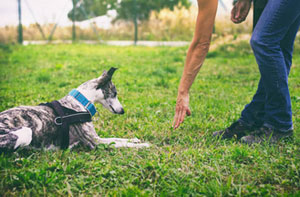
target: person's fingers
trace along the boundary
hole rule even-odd
[[[236,24],[237,22],[237,24],[242,22],[245,21],[246,17],[247,16],[240,16],[235,22]]]
[[[231,14],[231,19],[234,23],[235,17],[236,7],[235,5],[232,9]]]
[[[245,18],[241,18],[239,21],[239,23],[243,23],[241,22],[245,21]]]
[[[191,112],[189,108],[188,108],[186,112],[186,115],[189,116],[191,115]]]
[[[232,22],[236,23],[237,24],[242,22],[245,21],[246,18],[248,14],[250,8],[249,5],[242,2],[237,2],[231,12],[231,18]]]
[[[246,4],[242,4],[242,5],[239,10],[240,10],[240,14],[238,19],[238,23],[240,23],[246,20],[247,17],[250,9],[251,7],[251,3],[244,3]]]
[[[233,23],[238,24],[240,22],[236,19],[232,20]]]
[[[240,15],[240,10],[239,12],[240,8],[238,5],[239,4],[235,5],[236,6],[232,9],[231,16],[231,21],[235,23],[239,23],[239,19],[238,18]]]
[[[236,19],[235,20],[234,15],[231,16],[231,21],[235,23]]]
[[[172,126],[174,129],[176,122],[176,116],[177,118],[176,112],[173,120]]]
[[[235,7],[233,7],[231,11],[231,17],[232,19],[235,13]]]
[[[240,22],[244,21],[247,15],[247,13],[245,9],[243,10],[241,10],[240,13],[238,20]]]
[[[181,107],[176,107],[176,112],[174,120],[174,124],[173,128],[175,129],[179,127],[179,121],[181,113]]]
[[[233,23],[238,24],[240,23],[244,20],[238,19]]]
[[[173,122],[173,126],[172,124],[173,128],[175,128],[176,123],[177,125],[178,113],[179,113],[177,109],[176,107],[175,114]]]
[[[241,14],[241,7],[238,7],[236,10],[235,15],[235,19],[239,20],[238,19],[240,18]]]
[[[176,110],[176,111],[173,123],[173,128],[176,129],[180,126],[181,123],[183,123],[186,115],[190,116],[191,114],[191,112],[189,108],[179,107]]]
[[[179,121],[180,125],[184,120],[186,113],[185,109],[183,109],[180,117]]]
[[[242,14],[241,19],[243,21],[247,18],[249,11],[250,10],[245,9]]]
[[[183,108],[181,107],[178,115],[176,128],[178,128],[180,126],[181,122],[181,117],[183,113]]]
[[[232,21],[237,24],[243,22],[244,21],[246,17],[245,17],[240,14],[238,18],[234,18]]]

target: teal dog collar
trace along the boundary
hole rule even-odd
[[[77,90],[75,89],[73,89],[73,90],[69,92],[69,95],[74,97],[76,100],[80,102],[91,115],[92,116],[94,116],[96,112],[97,112],[95,107],[93,103],[89,101],[86,97]]]

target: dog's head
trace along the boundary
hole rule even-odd
[[[124,110],[117,97],[117,91],[115,86],[112,82],[111,80],[114,73],[117,69],[112,67],[109,71],[104,71],[102,75],[98,78],[90,80],[79,86],[77,89],[92,102],[96,102],[100,103],[106,108],[113,113],[118,114],[124,114]]]

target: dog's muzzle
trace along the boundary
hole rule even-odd
[[[111,105],[109,105],[111,109],[113,112],[113,113],[118,114],[124,114],[125,112],[123,108],[122,107],[120,111],[116,111]]]

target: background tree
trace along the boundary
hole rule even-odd
[[[72,0],[76,2],[76,6],[75,19],[77,21],[82,21],[96,17],[106,15],[109,10],[115,10],[118,4],[118,0]],[[72,17],[73,9],[69,11],[68,16],[69,19],[72,20]]]
[[[109,10],[116,10],[117,15],[115,20],[120,20],[133,21],[135,29],[135,34],[134,39],[136,44],[138,38],[138,21],[146,20],[149,18],[151,11],[159,11],[164,8],[168,8],[172,10],[175,6],[179,4],[185,7],[189,7],[191,5],[189,0],[120,0],[84,0],[77,3],[75,15],[75,21],[81,21],[86,20],[94,17],[106,15]],[[73,8],[68,14],[68,18],[72,19]]]

